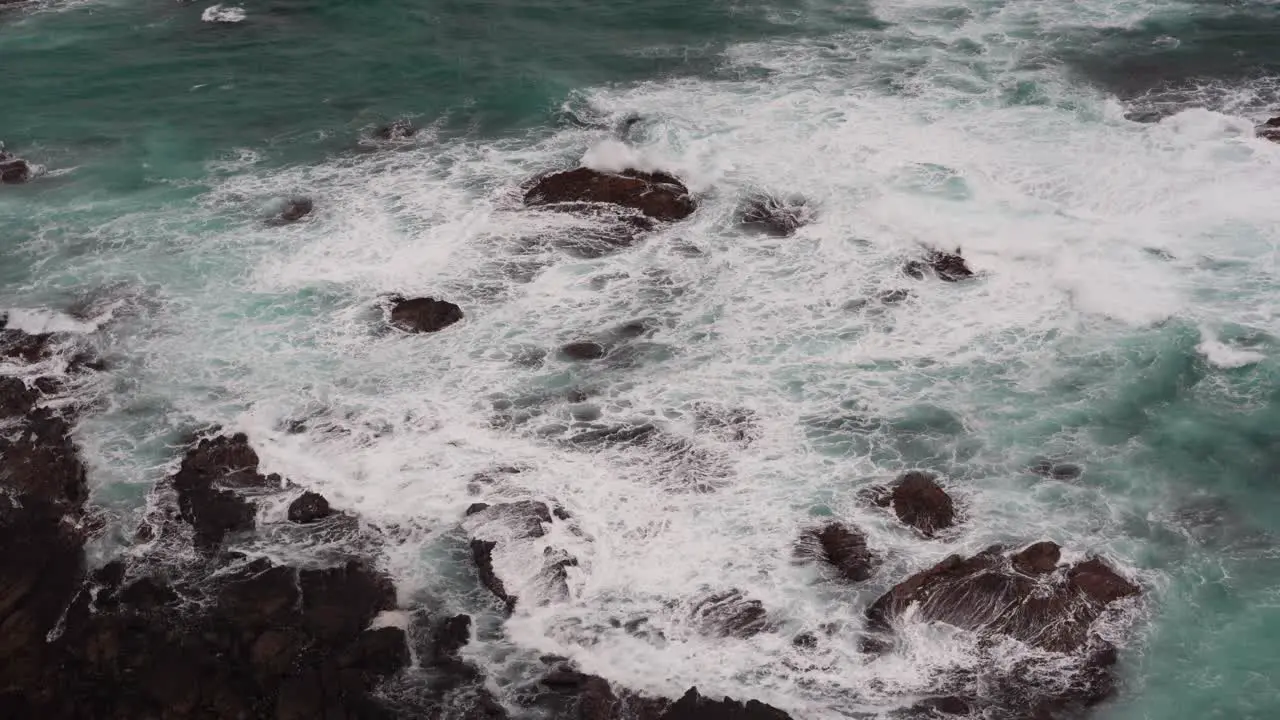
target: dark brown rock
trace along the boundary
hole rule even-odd
[[[33,175],[32,168],[27,161],[0,150],[0,184],[19,184],[29,181]]]
[[[171,479],[178,496],[179,509],[182,519],[193,526],[197,548],[209,552],[218,547],[227,533],[247,531],[254,527],[255,507],[238,492],[247,489],[262,489],[269,486],[270,480],[258,472],[258,458],[244,434],[203,439],[188,452],[179,470]]]
[[[974,275],[962,256],[959,248],[953,254],[936,250],[929,250],[924,259],[908,261],[903,267],[904,274],[915,279],[922,279],[930,272],[940,279],[949,282],[954,282],[971,277]]]
[[[312,523],[332,515],[332,510],[327,500],[320,494],[308,491],[290,503],[287,515],[291,522],[302,524]]]
[[[1273,117],[1264,122],[1258,129],[1257,136],[1276,142],[1280,142],[1280,117]]]
[[[793,235],[799,228],[812,222],[814,213],[804,198],[782,198],[766,195],[756,195],[747,200],[740,213],[740,223],[746,228],[759,231],[775,237],[787,237]]]
[[[630,169],[617,174],[583,168],[541,176],[526,193],[524,201],[528,207],[558,206],[577,211],[581,204],[610,204],[637,211],[650,218],[660,221],[674,221],[683,219],[694,212],[695,205],[686,187],[675,177],[661,172],[645,173]]]
[[[927,537],[931,537],[938,531],[952,526],[955,521],[954,503],[950,497],[936,482],[933,474],[917,471],[910,471],[901,476],[891,487],[890,491],[879,496],[876,503],[882,506],[891,506],[901,521],[918,529]]]
[[[855,527],[851,527],[839,522],[832,522],[819,529],[813,529],[805,532],[801,537],[797,550],[802,556],[815,558],[828,563],[845,579],[854,582],[865,580],[871,576],[877,561],[876,557],[867,547],[865,534]]]
[[[470,546],[479,577],[483,585],[507,605],[509,610],[514,608],[518,598],[494,569],[493,554],[502,544],[515,543],[541,537],[547,534],[544,525],[552,522],[552,510],[544,503],[530,500],[486,506],[468,514],[467,524],[471,529]],[[555,572],[550,564],[545,570]],[[472,508],[485,504],[477,502]]]
[[[390,321],[392,325],[407,332],[437,332],[462,320],[464,316],[461,308],[452,303],[427,297],[410,299],[399,298],[394,301],[390,309]]]
[[[952,556],[935,566],[906,579],[876,601],[866,612],[872,628],[885,629],[909,606],[917,605],[917,616],[927,621],[937,621],[980,632],[1006,635],[1052,652],[1071,653],[1084,646],[1091,625],[1111,602],[1137,594],[1140,590],[1097,558],[1079,563],[1063,574],[1044,569],[1052,561],[1056,566],[1058,547],[1050,543],[1039,543],[1008,557],[998,545],[968,559]]]

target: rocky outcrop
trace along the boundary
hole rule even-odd
[[[727,591],[710,594],[698,600],[692,607],[691,616],[696,624],[705,633],[713,636],[747,638],[772,629],[772,624],[762,603],[745,595],[741,590],[733,589]]]
[[[1111,603],[1139,594],[1139,588],[1115,572],[1103,560],[1092,559],[1059,568],[1060,548],[1052,542],[1041,542],[1014,553],[1007,553],[1002,546],[994,546],[968,559],[952,556],[935,566],[904,580],[876,601],[866,612],[872,627],[885,630],[909,607],[916,606],[916,617],[928,621],[942,622],[983,633],[1006,635],[1051,652],[1068,653],[1084,648],[1092,624]]]
[[[178,471],[172,478],[182,519],[193,527],[195,545],[200,551],[211,552],[218,548],[227,534],[252,530],[255,524],[256,509],[244,494],[281,487],[280,477],[269,478],[258,472],[258,456],[249,445],[247,435],[237,434],[203,439],[186,454]]]
[[[830,522],[823,527],[809,530],[802,534],[796,550],[801,557],[819,560],[829,565],[844,579],[851,582],[859,582],[870,578],[879,560],[868,548],[865,534],[855,527],[851,527],[839,522]]]
[[[951,253],[935,250],[929,250],[923,260],[911,260],[904,265],[903,272],[910,277],[917,279],[924,279],[927,275],[931,274],[942,280],[949,282],[955,282],[972,277],[974,273],[968,266],[961,254],[961,250],[957,248],[955,252]]]
[[[872,492],[873,501],[880,507],[891,507],[902,522],[916,528],[927,537],[933,537],[938,531],[951,527],[955,522],[955,512],[953,500],[936,482],[936,475],[919,471],[909,471],[899,478],[888,488],[875,488]]]
[[[740,211],[739,218],[740,224],[747,229],[764,233],[776,237],[787,237],[793,235],[797,230],[813,221],[814,212],[804,198],[791,197],[783,198],[767,195],[755,195],[747,199]]]
[[[538,179],[524,196],[525,206],[581,211],[584,205],[611,205],[637,212],[648,218],[663,222],[682,220],[693,213],[695,204],[686,187],[676,177],[660,172],[649,173],[632,170],[615,173],[579,168],[574,170],[549,174]]]
[[[728,698],[716,701],[700,695],[696,688],[690,688],[685,694],[661,715],[661,720],[790,720],[790,716],[781,710],[755,700],[750,700],[744,703]]]
[[[460,307],[450,302],[429,297],[408,299],[396,296],[390,299],[389,311],[389,321],[391,325],[406,332],[418,333],[437,332],[462,320],[464,316]]]

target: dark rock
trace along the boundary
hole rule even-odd
[[[0,149],[0,183],[7,184],[17,184],[26,182],[31,179],[33,172],[28,162]]]
[[[471,619],[468,615],[462,614],[447,618],[436,628],[433,635],[434,643],[434,651],[436,659],[455,658],[461,649],[470,642]]]
[[[389,141],[402,141],[413,137],[417,132],[417,130],[410,121],[403,119],[398,119],[388,124],[380,127],[373,133],[377,139]]]
[[[319,570],[303,570],[298,572],[298,585],[302,594],[302,623],[316,637],[329,642],[339,642],[353,638],[366,628],[378,613],[395,607],[395,588],[387,577],[375,572],[359,561],[350,561],[344,566]]]
[[[278,222],[282,224],[287,224],[296,222],[311,213],[314,208],[314,203],[310,198],[302,197],[297,197],[289,200],[277,217]]]
[[[1280,142],[1280,117],[1273,117],[1264,122],[1257,132],[1258,136],[1275,142]]]
[[[561,206],[565,209],[580,210],[576,206],[583,203],[610,204],[634,210],[658,221],[676,221],[691,215],[695,207],[687,189],[676,177],[660,172],[650,173],[628,170],[618,173],[607,173],[584,168],[551,174],[539,178],[525,196],[524,201],[528,207]]]
[[[482,585],[506,604],[509,611],[514,609],[517,598],[508,594],[504,584],[494,571],[493,564],[493,551],[497,546],[497,542],[476,539],[472,539],[470,543],[473,559]]]
[[[793,235],[799,228],[812,222],[813,212],[803,198],[781,198],[765,195],[756,195],[747,200],[740,213],[740,222],[746,228],[763,232],[775,237],[785,237]]]
[[[481,583],[507,605],[508,609],[514,609],[518,598],[511,581],[500,576],[494,567],[494,553],[519,545],[526,541],[542,537],[546,534],[544,525],[552,523],[552,514],[547,505],[541,502],[528,500],[488,506],[471,514],[465,521],[471,537],[470,544],[473,557]],[[544,556],[543,564],[537,570],[530,573],[532,579],[526,578],[531,584],[525,587],[546,600],[548,591],[560,596],[567,595],[564,567],[575,565],[577,560],[552,554]],[[553,554],[553,549],[548,547],[545,552]]]
[[[926,699],[919,702],[904,711],[895,713],[896,716],[908,718],[930,718],[940,716],[967,715],[973,710],[970,702],[961,697],[953,696],[941,696]],[[1026,720],[1035,720],[1031,717]]]
[[[923,279],[930,270],[940,279],[949,282],[954,282],[971,277],[975,274],[967,265],[958,248],[953,254],[936,250],[929,250],[923,261],[919,260],[908,261],[903,267],[904,274],[915,279]]]
[[[954,505],[949,495],[938,486],[933,475],[918,471],[910,471],[899,478],[888,493],[882,494],[877,500],[878,505],[892,507],[901,521],[918,529],[928,537],[932,537],[937,531],[953,526],[955,518]]]
[[[31,334],[16,330],[5,329],[0,331],[0,357],[13,361],[29,364],[37,363],[51,356],[53,352],[54,336],[48,333]]]
[[[308,491],[290,503],[287,515],[291,522],[302,524],[312,523],[330,516],[333,512],[328,502],[322,495]]]
[[[586,447],[610,445],[612,446],[623,445],[644,444],[659,434],[658,428],[650,423],[635,425],[620,425],[583,431],[568,438],[569,444]]]
[[[1043,541],[1031,545],[1010,557],[1014,569],[1029,575],[1037,575],[1051,572],[1056,569],[1060,558],[1060,548],[1055,542]]]
[[[464,514],[468,517],[475,514],[483,511],[487,509],[489,505],[481,502],[477,502],[470,505],[466,510]]]
[[[909,290],[903,289],[896,289],[894,290],[881,292],[878,296],[881,303],[888,305],[894,305],[905,301],[913,295]]]
[[[722,440],[746,446],[759,437],[759,429],[755,413],[747,408],[727,408],[705,402],[698,402],[694,407],[695,427],[700,431],[707,431]]]
[[[998,545],[968,559],[952,556],[935,566],[906,579],[876,601],[866,612],[873,629],[885,629],[911,605],[917,606],[917,617],[927,621],[939,621],[977,632],[1006,635],[1052,652],[1071,653],[1084,646],[1092,624],[1111,602],[1140,593],[1138,589],[1097,558],[1082,562],[1059,574],[1045,569],[1052,561],[1056,566],[1058,547],[1050,543],[1039,543],[1008,557]]]
[[[179,470],[172,478],[182,519],[193,526],[197,548],[208,553],[217,548],[227,533],[247,531],[254,527],[255,507],[237,491],[248,489],[261,489],[269,486],[269,479],[258,472],[258,458],[244,434],[201,440],[198,445],[187,453]]]
[[[449,302],[428,297],[409,299],[397,298],[390,309],[390,321],[392,325],[407,332],[436,332],[454,324],[463,319],[464,315],[459,306]]]
[[[754,700],[749,700],[745,704],[728,698],[719,701],[715,701],[700,695],[695,688],[691,688],[680,699],[673,704],[661,715],[660,720],[790,720],[790,716],[781,710]]]
[[[712,594],[698,601],[692,609],[692,616],[708,633],[724,637],[747,638],[772,629],[762,602],[747,597],[742,591],[734,589],[728,591]]]
[[[591,360],[603,358],[607,353],[607,348],[598,343],[592,342],[577,342],[563,345],[559,351],[566,357],[573,360]]]
[[[871,576],[877,562],[875,555],[867,547],[865,534],[856,528],[852,528],[839,522],[831,522],[822,528],[807,531],[802,536],[797,550],[801,555],[822,560],[831,565],[846,579],[853,582],[865,580]]]

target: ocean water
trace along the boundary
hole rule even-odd
[[[1254,137],[1254,126],[1279,108],[1280,8],[1272,2],[969,0],[626,2],[451,0],[183,3],[155,0],[42,0],[0,8],[0,141],[45,170],[29,185],[0,187],[0,304],[16,327],[84,332],[111,361],[95,410],[78,428],[97,502],[112,512],[112,529],[95,549],[99,562],[120,550],[187,432],[213,423],[250,433],[266,465],[395,533],[387,558],[403,599],[476,615],[479,639],[466,651],[506,698],[550,652],[633,689],[672,696],[688,688],[763,700],[804,719],[887,713],[932,689],[937,672],[979,663],[971,637],[921,628],[891,655],[871,662],[856,649],[863,608],[897,580],[952,553],[1052,538],[1076,556],[1098,553],[1144,587],[1144,598],[1108,633],[1121,645],[1120,692],[1094,714],[1107,720],[1280,717],[1280,322],[1277,318],[1280,146]],[[697,194],[698,213],[631,247],[602,256],[565,247],[579,220],[521,209],[521,185],[536,173],[579,164],[673,171]],[[504,615],[471,576],[460,519],[469,503],[508,497],[553,500],[571,512],[578,533],[552,539],[578,557],[568,600]],[[916,466],[940,473],[962,509],[958,532],[925,542],[859,500],[858,491]],[[863,586],[840,586],[790,559],[799,530],[830,515],[861,525],[887,563]],[[779,628],[748,640],[705,637],[683,619],[693,597],[735,587],[764,602]],[[441,334],[408,337],[385,330],[375,301],[388,292],[448,297],[467,317]],[[743,198],[760,191],[806,198],[816,219],[789,239],[750,235],[734,219]],[[979,278],[960,284],[911,281],[898,268],[924,246],[961,247]],[[564,441],[589,424],[657,423],[673,443],[588,449]],[[647,328],[600,363],[568,363],[554,349],[569,341],[612,338],[634,320]],[[284,228],[264,223],[288,196],[313,197],[314,215]],[[405,142],[372,142],[372,129],[403,117],[422,130]],[[1028,468],[1043,457],[1082,468],[1078,479],[1041,478]],[[792,646],[793,635],[835,624],[816,658]],[[713,422],[737,414],[751,419],[741,436]],[[475,475],[520,468],[474,494]],[[913,294],[893,307],[874,298],[897,288]],[[626,631],[640,617],[655,632]]]

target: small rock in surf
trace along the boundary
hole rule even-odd
[[[804,198],[783,198],[767,195],[756,195],[749,198],[740,212],[740,223],[746,228],[762,232],[775,237],[785,237],[793,235],[799,228],[812,222],[814,213]]]
[[[904,274],[915,279],[923,279],[930,272],[940,279],[949,282],[955,282],[972,277],[974,274],[962,256],[959,248],[953,254],[936,250],[930,250],[923,260],[910,260],[903,267]]]
[[[1280,115],[1269,119],[1258,129],[1257,133],[1259,137],[1275,142],[1280,142]]]
[[[298,221],[310,214],[314,208],[314,203],[310,198],[304,197],[298,197],[289,200],[274,221],[279,224],[290,224]]]
[[[875,504],[884,507],[892,507],[901,522],[919,529],[926,537],[933,537],[937,531],[951,527],[955,521],[954,503],[951,498],[936,482],[934,474],[917,471],[911,471],[904,474],[888,489],[879,488],[873,491]]]
[[[823,561],[832,567],[845,579],[852,582],[860,582],[870,577],[878,561],[875,555],[868,549],[865,534],[855,527],[851,527],[839,522],[831,522],[821,528],[811,529],[802,534],[796,549],[798,556]]]
[[[548,207],[580,211],[580,204],[609,204],[637,211],[650,218],[661,221],[678,221],[694,213],[695,204],[687,188],[674,176],[661,172],[648,173],[635,170],[625,170],[620,173],[603,172],[585,168],[549,174],[539,178],[525,194],[524,205],[532,207]]]
[[[300,524],[307,524],[315,522],[331,515],[332,510],[326,498],[317,493],[307,491],[291,503],[287,513],[288,519],[292,522]]]
[[[417,133],[417,129],[408,120],[398,119],[386,125],[379,127],[374,134],[377,139],[389,141],[401,141],[410,139]]]
[[[443,300],[428,297],[411,299],[393,298],[389,314],[390,324],[404,331],[417,333],[437,332],[463,319],[463,313],[459,306]]]

